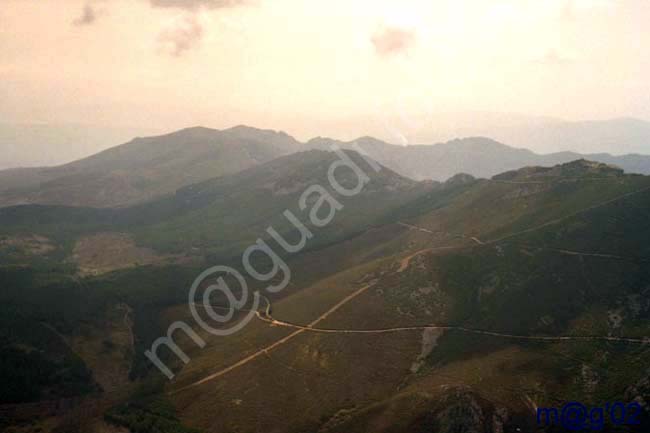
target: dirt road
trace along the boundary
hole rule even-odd
[[[641,339],[621,337],[599,336],[531,336],[511,334],[454,326],[446,326],[426,325],[406,327],[399,327],[375,329],[348,329],[314,328],[313,323],[309,325],[300,325],[275,319],[269,316],[258,314],[258,318],[263,321],[272,325],[288,327],[304,331],[321,333],[336,334],[382,334],[409,331],[420,331],[428,329],[434,330],[455,331],[512,339],[542,341],[603,341],[638,344],[650,344],[650,337]]]
[[[362,287],[348,296],[329,309],[315,320],[308,325],[300,328],[294,332],[244,358],[228,367],[209,375],[204,378],[186,386],[171,392],[170,394],[174,394],[205,383],[211,381],[228,373],[235,369],[245,365],[265,354],[288,342],[298,335],[306,331],[324,320],[348,302],[369,289],[373,285],[369,284]],[[270,311],[270,304],[268,304],[265,315]],[[257,312],[257,317],[260,318],[262,317],[261,313]]]

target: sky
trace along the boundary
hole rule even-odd
[[[0,118],[4,123],[89,124],[105,127],[134,127],[152,130],[170,130],[196,125],[220,128],[241,124],[285,130],[303,139],[318,135],[345,136],[353,125],[397,116],[404,126],[441,113],[473,112],[516,113],[573,120],[630,117],[650,119],[650,36],[650,1],[640,0],[0,0]]]

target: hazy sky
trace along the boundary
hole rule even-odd
[[[415,119],[431,113],[476,110],[581,119],[633,116],[650,119],[650,1],[642,0],[155,0],[0,0],[0,118],[6,122],[87,123],[105,126],[134,126],[158,129],[171,129],[200,124],[219,128],[241,123],[286,130],[303,138],[318,133],[336,135],[336,128],[360,118],[380,117],[389,111]]]

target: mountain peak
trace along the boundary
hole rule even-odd
[[[233,127],[227,128],[222,130],[200,126],[187,127],[161,136],[143,138],[146,139],[156,139],[162,137],[188,139],[209,139],[218,136],[231,136],[235,138],[260,140],[277,139],[289,140],[294,141],[293,137],[282,131],[278,131],[266,129],[262,129],[244,125],[238,125]]]
[[[447,186],[451,186],[462,185],[470,183],[476,180],[477,179],[473,176],[469,174],[465,173],[459,173],[455,175],[446,180],[444,184]]]
[[[579,177],[616,177],[621,176],[625,173],[621,168],[608,164],[582,159],[576,160],[550,167],[540,167],[538,166],[526,167],[516,170],[510,171],[494,176],[493,179],[498,180],[515,180],[556,177],[574,178]]]
[[[201,134],[218,132],[218,130],[216,129],[200,126],[193,126],[191,127],[183,128],[179,130],[172,132],[167,135],[175,135],[196,134]]]
[[[511,151],[520,152],[522,151],[532,153],[531,151],[525,149],[521,149],[510,146],[507,145],[488,137],[480,136],[458,138],[442,143],[438,144],[435,146],[448,147],[453,147],[459,150],[480,150],[481,152],[492,151]]]
[[[561,175],[589,176],[597,175],[602,176],[621,176],[624,172],[622,169],[616,166],[599,162],[582,159],[577,160],[562,164],[551,168],[550,173]]]
[[[386,145],[389,144],[381,140],[371,136],[362,136],[352,141],[352,143],[357,143],[361,145]]]
[[[219,130],[200,126],[193,126],[160,135],[144,137],[137,137],[130,142],[150,142],[163,140],[164,141],[175,141],[177,140],[182,142],[209,139],[220,132]],[[110,148],[109,151],[116,148]]]
[[[258,128],[246,125],[241,124],[230,128],[224,129],[223,132],[232,133],[249,136],[250,135],[268,136],[270,135],[286,137],[292,137],[284,131]]]

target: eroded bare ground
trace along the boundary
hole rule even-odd
[[[160,265],[174,263],[188,263],[191,259],[181,255],[162,255],[149,248],[139,247],[129,235],[115,232],[94,234],[79,239],[75,245],[71,259],[78,267],[78,273],[82,276],[99,275],[122,269],[148,265]]]
[[[0,236],[0,252],[11,252],[12,250],[19,254],[33,256],[44,255],[53,251],[55,247],[51,240],[45,237],[34,234],[14,236]]]

